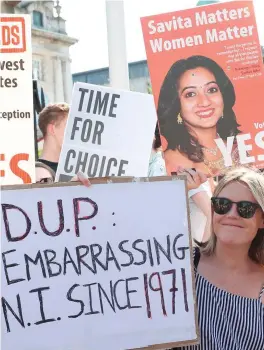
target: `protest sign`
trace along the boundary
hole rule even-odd
[[[4,186],[2,194],[2,347],[6,350],[27,350],[106,349],[113,350],[152,347],[162,349],[182,344],[195,344],[198,337],[191,245],[186,192],[186,184],[183,178],[169,178],[137,179],[117,178],[111,180],[101,179],[91,179],[93,185],[89,188],[70,182],[66,184]]]
[[[148,172],[148,167],[157,119],[153,97],[151,95],[127,91],[123,91],[95,85],[80,83],[75,83],[73,90],[72,103],[64,137],[64,141],[58,167],[55,181],[65,182],[70,180],[80,170],[89,177],[122,176],[147,176]]]
[[[152,85],[167,168],[169,173],[176,171],[179,165],[190,168],[194,167],[211,176],[223,173],[226,168],[237,164],[254,165],[264,169],[264,131],[263,112],[264,70],[254,10],[253,1],[232,1],[198,7],[192,9],[142,18],[141,21]]]
[[[32,59],[31,36],[31,19],[30,15],[6,15],[0,14],[0,102],[1,100],[0,110],[0,183],[5,185],[12,184],[30,183],[35,182],[35,160],[34,137],[33,93],[32,80]]]

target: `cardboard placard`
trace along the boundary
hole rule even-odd
[[[226,168],[242,164],[255,165],[260,168],[264,168],[264,148],[263,113],[258,112],[263,110],[264,69],[254,10],[253,1],[233,1],[198,7],[186,10],[146,17],[141,19],[152,85],[159,122],[168,173],[177,171],[178,166],[196,168],[210,176],[215,176],[225,172]]]
[[[81,83],[74,84],[71,107],[64,137],[64,141],[60,158],[55,181],[64,182],[69,181],[79,170],[86,174],[89,178],[113,176],[147,176],[156,122],[156,114],[153,96],[135,92],[118,90],[106,87]]]
[[[0,133],[0,184],[4,185],[15,184],[30,183],[35,182],[35,160],[34,137],[33,93],[32,78],[32,59],[31,36],[31,19],[30,15],[8,15],[0,14],[0,53],[1,57],[0,62]]]
[[[114,350],[151,347],[161,349],[197,343],[198,333],[189,215],[185,178],[158,177],[149,179],[120,178],[106,179],[92,179],[93,186],[89,188],[73,183],[49,185],[36,184],[4,187],[2,193],[1,235],[2,241],[2,345],[5,350],[29,350],[104,349]]]

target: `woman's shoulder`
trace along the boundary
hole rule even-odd
[[[164,152],[164,156],[166,164],[170,171],[170,172],[177,171],[177,168],[180,166],[186,168],[190,168],[194,167],[194,163],[186,156],[181,153],[177,150],[168,150]]]
[[[178,159],[183,160],[189,163],[193,164],[193,160],[192,162],[188,157],[177,150],[173,150],[169,149],[169,150],[164,151],[165,159],[169,161],[173,161],[178,160]]]

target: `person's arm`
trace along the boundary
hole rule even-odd
[[[207,241],[210,236],[211,232],[211,199],[209,195],[210,191],[210,183],[208,180],[206,175],[194,169],[185,169],[181,167],[177,173],[186,175],[187,179],[188,197],[191,198],[198,208],[202,211],[206,218],[206,222],[202,239],[202,242]]]
[[[178,167],[177,174],[180,175],[185,175],[187,179],[187,188],[189,192],[188,193],[189,197],[190,197],[197,192],[199,192],[202,190],[207,190],[203,188],[205,187],[199,187],[207,181],[207,179],[206,175],[194,169]]]
[[[191,196],[191,197],[193,201],[200,210],[202,211],[206,218],[206,224],[204,229],[204,233],[202,238],[202,242],[204,242],[208,240],[211,234],[211,201],[207,191],[206,190],[202,190],[199,192],[197,192]]]
[[[209,178],[208,180],[211,188],[212,193],[213,193],[217,184],[216,181],[215,182],[213,178]]]

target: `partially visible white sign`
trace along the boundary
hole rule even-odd
[[[121,350],[158,345],[160,349],[195,343],[198,337],[196,325],[196,314],[193,283],[191,242],[188,219],[185,180],[159,180],[151,182],[132,182],[95,184],[88,188],[74,184],[59,186],[44,186],[28,189],[3,189],[1,226],[2,238],[2,334],[2,348],[6,350],[88,350]]]
[[[116,89],[81,83],[76,83],[74,86],[71,106],[58,168],[56,176],[56,180],[61,182],[68,181],[80,170],[89,177],[122,176],[147,176],[149,162],[154,136],[155,127],[157,120],[153,96],[151,95],[134,92],[117,90]]]
[[[1,57],[0,62],[0,123],[0,184],[4,185],[11,184],[31,183],[35,181],[35,160],[34,137],[33,91],[32,80],[32,59],[31,36],[31,19],[30,15],[6,15],[0,14],[0,53]]]

